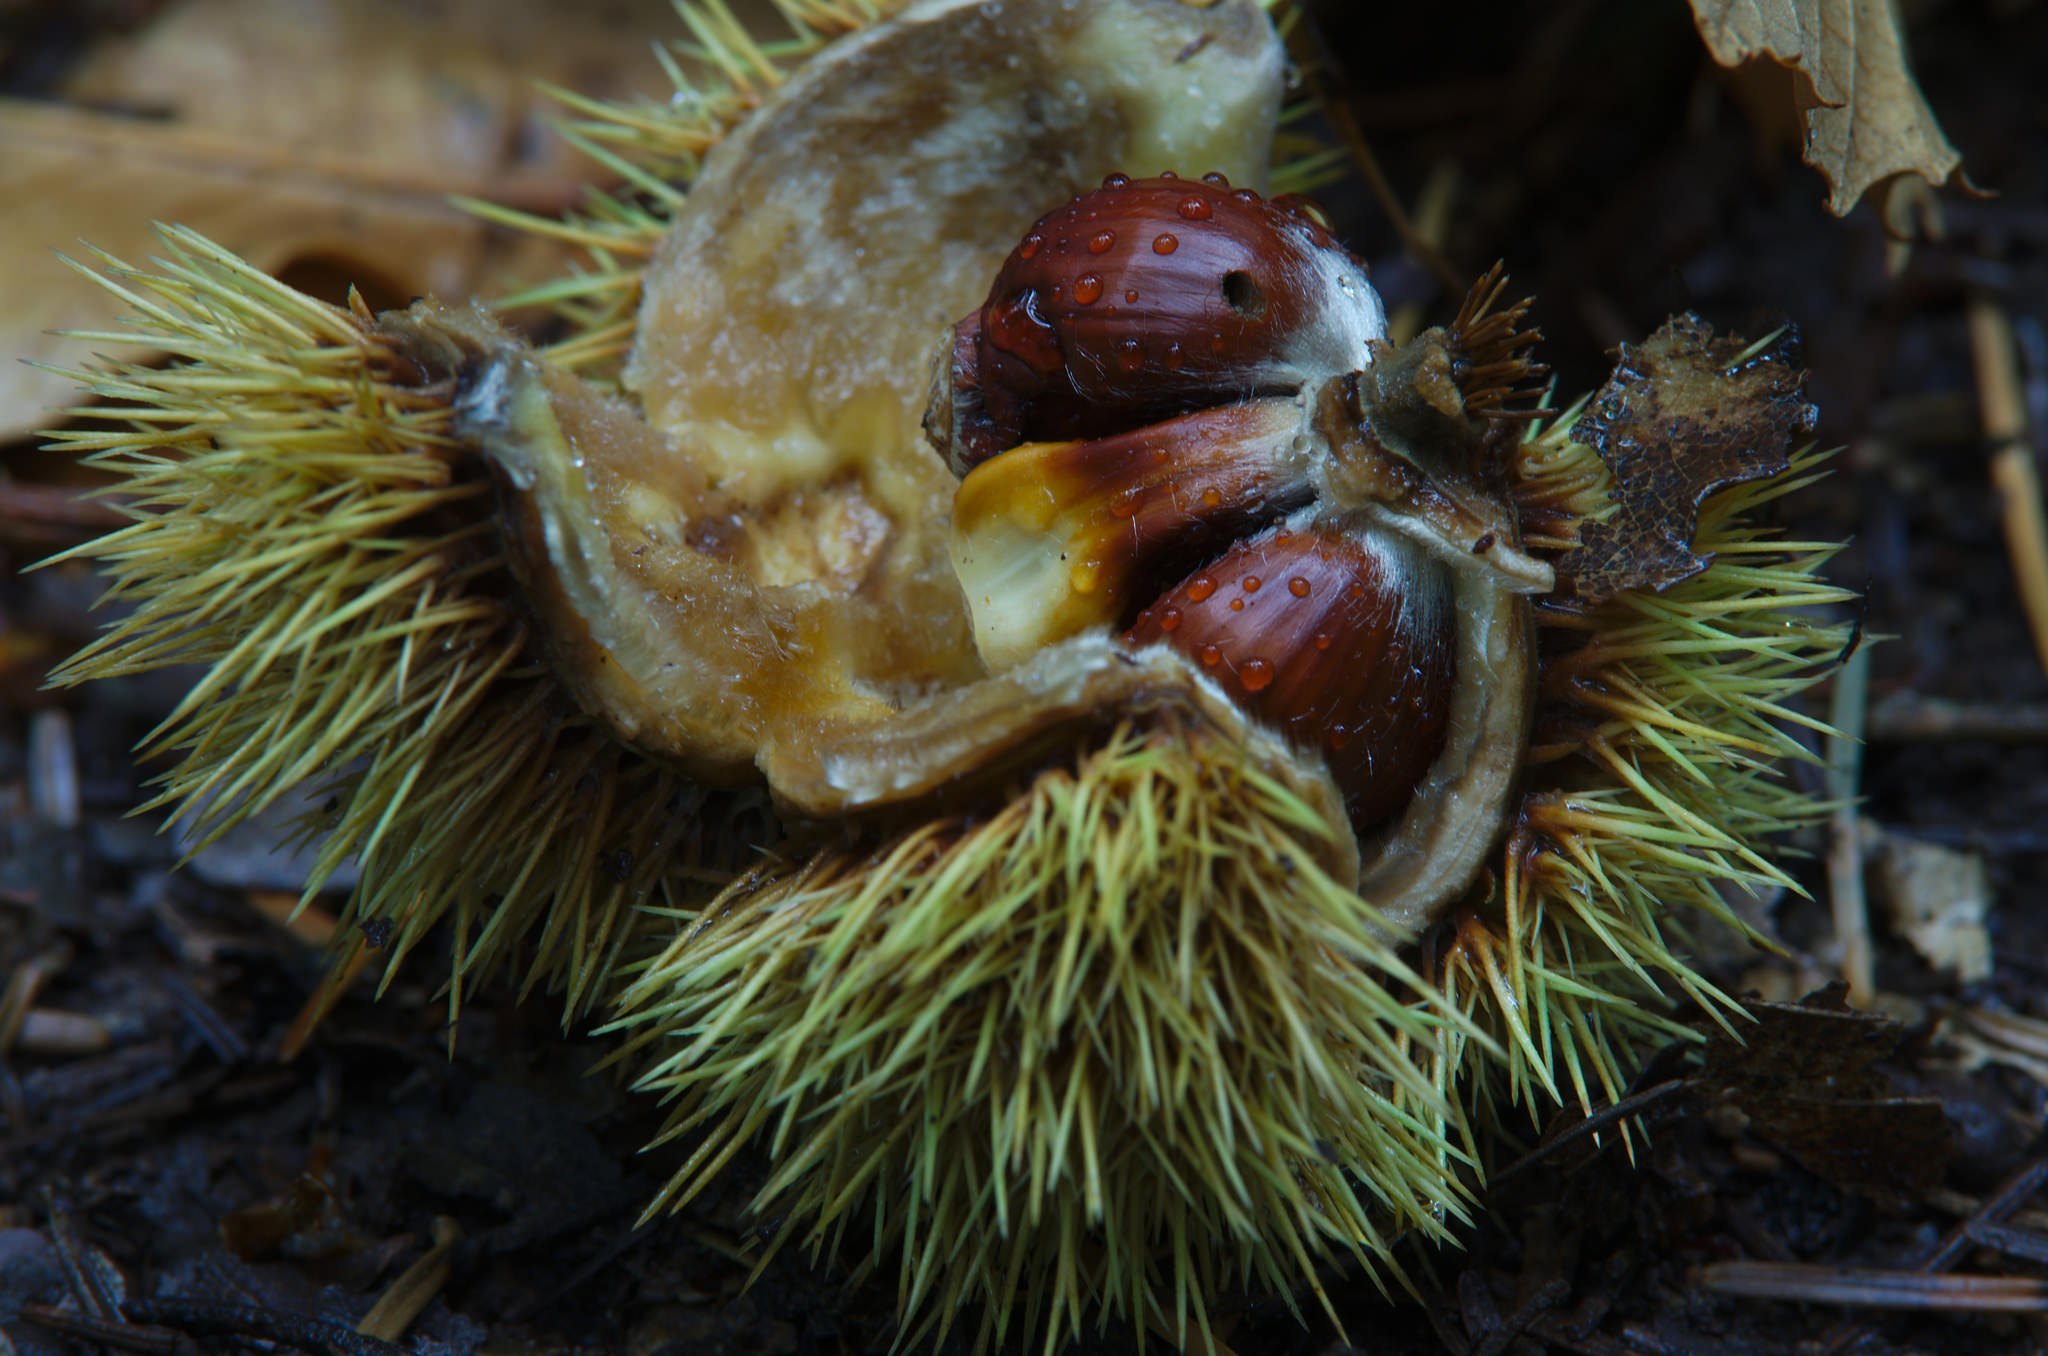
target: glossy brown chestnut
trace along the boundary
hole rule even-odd
[[[1043,216],[1008,257],[982,307],[955,326],[948,373],[952,401],[933,410],[952,424],[933,438],[953,446],[956,475],[1018,443],[1100,437],[1233,398],[1294,393],[1316,376],[1360,368],[1370,360],[1366,345],[1384,329],[1377,302],[1362,270],[1312,214],[1289,198],[1269,200],[1214,175],[1197,180],[1111,176],[1101,188]]]
[[[1276,527],[1234,545],[1219,558],[1162,595],[1125,634],[1133,644],[1167,643],[1199,663],[1250,713],[1281,731],[1298,747],[1319,751],[1343,794],[1354,825],[1370,828],[1398,811],[1444,747],[1456,669],[1450,580],[1411,544],[1396,538],[1363,538],[1324,526]]]
[[[984,663],[1002,673],[1098,633],[1121,635],[1137,661],[1184,663],[1187,678],[1276,736],[1344,799],[1358,854],[1357,890],[1395,928],[1431,922],[1470,884],[1502,830],[1528,739],[1534,670],[1528,597],[1552,588],[1551,568],[1521,550],[1518,514],[1488,451],[1489,418],[1527,340],[1507,317],[1486,320],[1487,281],[1454,325],[1390,347],[1382,307],[1362,267],[1306,211],[1216,182],[1117,177],[1041,219],[1009,257],[983,305],[956,325],[938,365],[925,430],[961,481],[948,544]]]

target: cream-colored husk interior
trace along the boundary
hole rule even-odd
[[[919,429],[934,354],[954,321],[980,303],[1002,260],[1037,216],[1113,172],[1225,172],[1234,182],[1263,187],[1283,88],[1284,57],[1265,12],[1251,0],[1192,6],[1177,0],[941,0],[826,48],[708,158],[647,278],[638,338],[623,376],[630,400],[604,394],[457,316],[432,321],[490,354],[473,372],[466,417],[508,485],[510,552],[542,617],[557,667],[581,700],[637,745],[711,779],[765,776],[784,804],[806,814],[840,813],[927,794],[1016,761],[1102,717],[1096,706],[1163,702],[1244,724],[1168,651],[1134,664],[1122,648],[1093,636],[991,680],[975,651],[946,542],[955,481]],[[1318,766],[1276,768],[1315,802],[1329,802]],[[1296,763],[1277,743],[1253,741],[1277,762]]]

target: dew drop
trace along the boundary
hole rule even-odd
[[[1209,184],[1226,188],[1230,186],[1226,175],[1218,171],[1212,171],[1202,175],[1202,181]]]
[[[1171,254],[1178,248],[1178,239],[1170,233],[1163,233],[1155,237],[1152,246],[1154,253],[1162,256]]]
[[[1214,211],[1206,199],[1191,195],[1182,199],[1178,205],[1178,214],[1184,219],[1192,221],[1201,221],[1209,219]]]
[[[1328,747],[1333,750],[1339,750],[1349,743],[1353,731],[1341,725],[1332,725],[1327,730],[1325,740]]]
[[[1033,231],[1025,237],[1019,249],[1019,258],[1026,260],[1033,258],[1039,251],[1043,244],[1043,236]]]
[[[1091,254],[1102,254],[1111,248],[1115,242],[1115,235],[1114,231],[1102,230],[1091,236],[1088,242],[1088,249]]]
[[[1220,506],[1222,502],[1222,492],[1216,487],[1212,486],[1204,489],[1201,493],[1200,498],[1202,503],[1205,507],[1214,508]]]
[[[1186,594],[1189,601],[1197,603],[1205,601],[1215,592],[1215,581],[1207,575],[1199,575],[1187,585]]]
[[[1154,464],[1165,464],[1169,459],[1169,451],[1163,446],[1154,448],[1151,454]]]
[[[1245,661],[1238,669],[1238,676],[1243,686],[1247,691],[1256,692],[1266,688],[1271,682],[1274,676],[1273,665],[1267,659],[1254,657]]]
[[[1243,612],[1245,604],[1241,597],[1230,600],[1228,605],[1230,610],[1234,612]]]
[[[1135,303],[1139,298],[1139,291],[1135,288],[1127,288],[1124,294],[1126,303]]]
[[[1092,273],[1082,275],[1075,280],[1073,295],[1076,302],[1083,305],[1092,303],[1098,299],[1102,292],[1102,283],[1098,276]]]
[[[1243,202],[1259,202],[1259,194],[1254,190],[1247,188],[1242,188],[1235,191],[1232,196]]]
[[[1204,666],[1213,667],[1220,662],[1221,656],[1219,648],[1214,643],[1204,645],[1199,652],[1199,659]]]
[[[1261,577],[1254,575],[1247,575],[1242,582],[1242,588],[1247,593],[1256,593],[1262,585]]]
[[[1158,177],[1163,180],[1177,180],[1179,177],[1176,172],[1169,170],[1163,170]]]
[[[1312,639],[1312,643],[1318,651],[1327,651],[1332,643],[1332,637],[1326,632],[1317,632]]]
[[[1111,173],[1102,180],[1102,189],[1120,189],[1130,186],[1131,180],[1128,175],[1121,173]]]
[[[1350,598],[1354,600],[1362,600],[1365,596],[1365,588],[1362,583],[1354,582],[1349,587],[1347,591]]]
[[[1179,343],[1175,341],[1169,344],[1164,360],[1164,365],[1168,371],[1177,371],[1181,368],[1183,360]]]
[[[1143,359],[1141,342],[1135,338],[1124,338],[1117,343],[1117,359],[1119,368],[1126,373],[1136,373],[1142,365]]]
[[[1290,579],[1288,587],[1291,594],[1298,598],[1306,598],[1310,596],[1311,590],[1310,582],[1304,577],[1296,576]]]
[[[1076,563],[1070,570],[1070,585],[1074,592],[1080,594],[1091,594],[1098,588],[1101,580],[1101,561],[1091,559]]]
[[[1160,614],[1159,625],[1162,632],[1170,633],[1178,629],[1181,622],[1181,614],[1178,609],[1169,607]]]

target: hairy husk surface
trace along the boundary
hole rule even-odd
[[[986,821],[932,824],[866,853],[833,853],[744,881],[678,923],[675,941],[632,973],[620,998],[624,1056],[644,1061],[640,1085],[677,1101],[670,1129],[699,1147],[664,1199],[686,1202],[742,1143],[765,1134],[776,1164],[754,1207],[806,1223],[785,1233],[827,1246],[857,1219],[872,1230],[876,1265],[900,1265],[904,1307],[943,1329],[961,1300],[985,1299],[984,1338],[1017,1321],[1055,1341],[1096,1307],[1180,1334],[1228,1287],[1321,1291],[1318,1271],[1346,1253],[1398,1273],[1389,1245],[1404,1229],[1439,1237],[1465,1201],[1486,1133],[1517,1102],[1533,1116],[1567,1098],[1589,1109],[1621,1095],[1645,1047],[1692,1034],[1665,1014],[1669,989],[1729,1011],[1734,1006],[1683,959],[1688,910],[1746,930],[1722,892],[1792,886],[1765,839],[1815,819],[1821,807],[1781,779],[1778,763],[1808,756],[1785,700],[1820,674],[1847,637],[1814,613],[1851,597],[1816,578],[1832,546],[1775,542],[1747,516],[1814,473],[1808,454],[1783,478],[1726,492],[1707,505],[1699,541],[1716,563],[1663,595],[1624,595],[1590,614],[1546,618],[1572,641],[1573,671],[1547,698],[1579,735],[1537,768],[1489,891],[1465,906],[1421,960],[1377,923],[1373,907],[1310,866],[1313,818],[1218,747],[1136,727],[1032,785]],[[1524,447],[1524,490],[1542,496],[1602,476],[1597,456],[1569,438],[1569,415]]]
[[[547,672],[496,548],[488,477],[452,431],[451,392],[420,379],[365,314],[301,297],[197,236],[172,229],[154,269],[103,259],[102,275],[175,365],[89,370],[93,420],[58,436],[114,476],[136,522],[73,553],[107,568],[126,614],[59,675],[64,682],[196,662],[206,675],[147,746],[171,761],[153,805],[191,816],[204,840],[311,780],[332,778],[332,806],[304,828],[327,836],[309,895],[350,854],[363,864],[343,935],[398,962],[446,919],[455,945],[450,1000],[514,957],[576,1020],[604,1007],[640,1086],[667,1099],[692,1156],[657,1204],[681,1206],[748,1142],[772,1152],[756,1205],[789,1221],[780,1235],[895,1277],[911,1334],[942,1333],[976,1302],[984,1340],[1028,1332],[1054,1347],[1099,1311],[1179,1337],[1204,1328],[1226,1289],[1317,1290],[1325,1263],[1351,1255],[1388,1275],[1399,1234],[1440,1237],[1462,1213],[1499,1106],[1593,1105],[1622,1091],[1644,1044],[1673,1036],[1666,992],[1730,1006],[1682,957],[1686,911],[1734,921],[1723,891],[1789,886],[1765,839],[1818,813],[1779,773],[1813,723],[1786,705],[1845,643],[1827,616],[1848,598],[1818,577],[1831,546],[1778,540],[1755,524],[1759,509],[1816,474],[1817,457],[1708,501],[1695,544],[1714,564],[1660,594],[1625,594],[1589,613],[1538,613],[1547,635],[1543,730],[1523,805],[1491,880],[1425,948],[1380,926],[1373,907],[1317,868],[1319,821],[1236,751],[1197,731],[1135,718],[992,808],[816,849],[788,838],[754,793],[710,793],[625,748],[570,703]],[[753,45],[718,5],[694,10],[697,98],[625,109],[585,105],[581,135],[638,189],[547,229],[593,248],[590,271],[524,298],[559,305],[571,328],[552,356],[601,375],[628,342],[638,271],[701,152],[823,34],[873,17],[851,6],[813,4],[787,47]],[[1606,505],[1605,471],[1565,413],[1522,443],[1518,493],[1590,516]]]
[[[740,882],[680,926],[676,940],[630,974],[621,997],[622,1055],[644,1065],[639,1085],[677,1100],[671,1134],[697,1134],[697,1150],[667,1195],[686,1201],[739,1145],[764,1134],[777,1164],[755,1204],[810,1222],[795,1233],[821,1245],[845,1230],[854,1201],[872,1207],[875,1256],[900,1263],[904,1305],[943,1329],[963,1301],[985,1299],[984,1336],[1009,1327],[1071,1329],[1093,1308],[1205,1324],[1206,1297],[1228,1279],[1282,1289],[1331,1252],[1382,1253],[1403,1228],[1438,1234],[1461,1198],[1441,1129],[1453,1113],[1411,1051],[1436,1046],[1443,1018],[1395,956],[1371,906],[1324,875],[1308,850],[1323,821],[1227,747],[1188,730],[1127,726],[1067,769],[1046,771],[987,819],[933,822],[866,853],[827,853],[794,870]]]

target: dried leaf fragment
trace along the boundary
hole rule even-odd
[[[1959,151],[1948,140],[1909,69],[1900,15],[1892,0],[1691,0],[1695,23],[1715,62],[1731,69],[1753,59],[1769,59],[1795,73],[1795,101],[1805,129],[1804,159],[1830,181],[1829,210],[1844,217],[1873,186],[1883,196],[1891,179],[1912,172],[1936,186],[1953,181],[1967,188]]]
[[[1574,426],[1572,436],[1594,448],[1615,477],[1616,511],[1604,520],[1584,522],[1579,543],[1557,560],[1558,601],[1592,607],[1628,589],[1661,589],[1705,570],[1711,559],[1691,550],[1701,502],[1718,490],[1785,472],[1793,436],[1812,431],[1817,413],[1803,398],[1804,371],[1796,364],[1797,336],[1790,328],[1755,350],[1735,337],[1716,339],[1711,328],[1690,314],[1674,318],[1641,346],[1622,345],[1615,371]]]
[[[1898,1200],[1938,1185],[1954,1152],[1952,1131],[1939,1099],[1901,1096],[1891,1078],[1875,1066],[1894,1052],[1905,1032],[1896,1021],[1847,1008],[1845,986],[1836,984],[1794,1005],[1747,1000],[1742,1006],[1757,1021],[1736,1039],[1717,1031],[1709,1041],[1701,1083],[1709,1099],[1739,1107],[1755,1133],[1786,1150],[1808,1169],[1841,1188],[1884,1200]]]
[[[1968,984],[1987,978],[1992,970],[1991,939],[1985,924],[1992,892],[1983,855],[1887,834],[1879,847],[1874,864],[1876,890],[1887,908],[1894,930],[1907,939],[1930,965]]]
[[[658,0],[609,0],[591,7],[461,0],[424,9],[383,0],[272,5],[243,0],[186,0],[161,7],[134,35],[93,47],[61,86],[62,104],[0,99],[0,275],[8,278],[8,307],[0,319],[0,353],[66,367],[80,350],[49,331],[113,331],[127,308],[86,278],[55,264],[52,251],[80,257],[81,238],[124,259],[148,258],[157,248],[150,221],[183,224],[227,245],[267,273],[306,263],[362,287],[374,302],[424,293],[454,297],[558,273],[563,249],[552,244],[502,240],[482,221],[447,202],[450,192],[550,214],[575,203],[592,174],[580,152],[546,129],[553,108],[533,83],[547,80],[601,98],[668,86],[642,34],[661,31]],[[0,439],[55,423],[78,385],[71,376],[11,361],[0,363]],[[146,361],[149,349],[104,341],[95,350]]]

